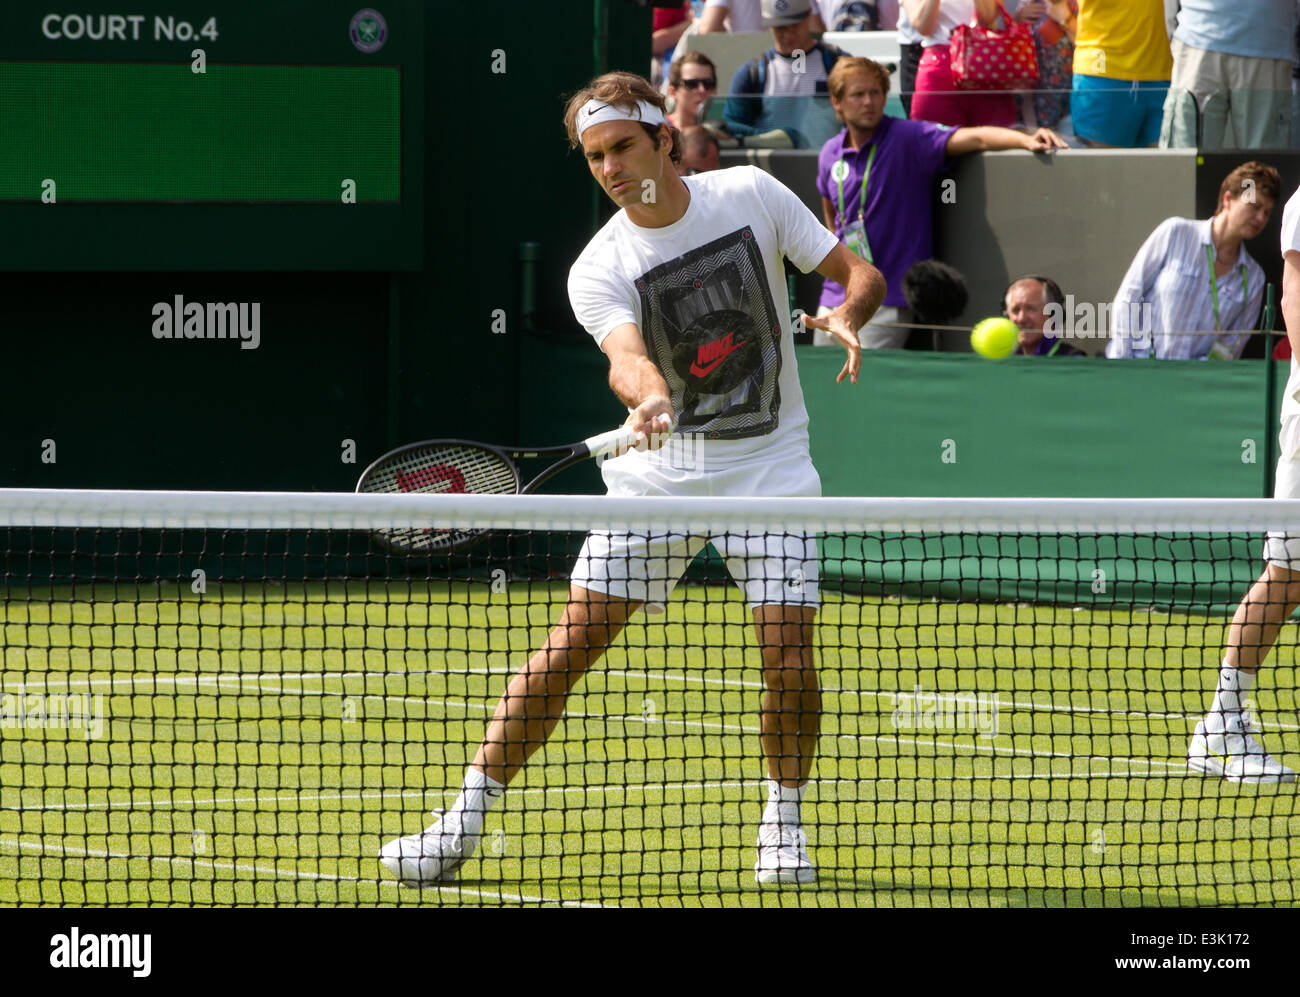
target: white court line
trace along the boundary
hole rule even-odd
[[[1160,765],[1182,771],[1183,766],[1160,759],[1142,759],[1113,756],[1079,755],[1072,752],[1045,751],[989,744],[960,744],[945,741],[920,739],[884,734],[822,734],[836,739],[857,742],[883,742],[947,748],[952,750],[987,749],[994,754],[1007,753],[1020,756],[1095,759],[1131,765]],[[565,717],[609,722],[614,721],[648,724],[661,723],[687,728],[696,727],[729,733],[760,734],[759,728],[699,720],[686,721],[660,717],[650,720],[640,715],[600,714],[566,710]],[[127,676],[131,680],[138,679],[154,685],[183,685],[206,680],[210,684],[219,684],[223,681],[251,685],[255,690],[267,681],[282,687],[286,676],[279,673],[240,673],[236,675],[192,676],[185,675]],[[442,698],[400,697],[375,694],[351,695],[346,692],[291,690],[294,695],[316,695],[371,700],[445,706],[488,712],[495,709],[495,705]],[[186,718],[179,720],[166,719],[174,723],[236,723],[240,721],[217,718]],[[323,682],[326,678],[342,677],[347,673],[296,673],[295,677],[302,676]],[[105,680],[91,680],[114,682],[115,677]],[[404,673],[409,674],[443,674],[439,673]]]
[[[145,859],[152,863],[201,865],[212,869],[272,876],[279,878],[293,878],[358,884],[371,881],[323,873],[281,869],[275,866],[260,866],[175,856],[135,855],[80,848],[59,844],[51,846],[38,842],[28,842],[10,838],[0,838],[0,846],[12,846],[20,850],[47,852],[53,848],[65,855],[71,853],[89,858],[132,860]],[[439,886],[429,888],[454,894],[471,894],[477,897],[525,903],[595,908],[611,906],[597,903],[544,898],[475,889],[461,886]],[[384,888],[401,889],[395,881],[375,880],[376,885]],[[233,885],[242,881],[230,881]]]
[[[987,748],[993,754],[1004,753],[1028,757],[1078,758],[1131,765],[1161,765],[1181,771],[1185,767],[1168,761],[1112,756],[1081,755],[1071,752],[1046,751],[988,744],[962,744],[944,741],[919,739],[885,734],[856,734],[823,732],[821,736],[854,742],[882,742],[946,748],[956,751]],[[565,710],[565,720],[575,718],[607,723],[614,722],[670,725],[689,729],[693,728],[748,735],[759,735],[760,728],[700,720],[678,720],[657,716],[651,720],[642,715],[591,713],[583,711]],[[442,698],[394,697],[376,694],[359,695],[323,690],[315,695],[387,702],[393,701],[493,712],[496,708],[494,703],[478,703]],[[201,721],[187,720],[181,722],[235,723],[235,720],[224,721],[215,718]]]
[[[51,682],[60,688],[77,689],[113,688],[119,685],[130,687],[136,684],[165,684],[168,679],[173,686],[242,685],[244,679],[335,679],[376,677],[391,679],[403,676],[512,675],[514,670],[479,668],[468,668],[451,671],[372,671],[269,673],[231,673],[219,675],[125,675],[83,680],[54,676],[8,688],[16,695],[24,694],[34,684],[40,692],[48,691]],[[1115,720],[1164,720],[1188,722],[1199,718],[1199,714],[1133,710],[1014,700],[1007,701],[997,698],[996,708],[1028,712],[1102,715]],[[760,690],[766,688],[761,682],[720,677],[620,669],[599,669],[593,675],[609,675],[729,688]],[[858,697],[912,697],[912,691],[864,690],[824,687],[822,693]],[[1300,724],[1272,720],[1268,726],[1283,730],[1300,730]],[[941,693],[947,695],[956,690],[922,690],[926,694]]]
[[[1200,715],[1132,710],[1119,710],[1106,707],[1087,707],[1017,700],[1005,701],[1000,698],[992,701],[1000,710],[1008,708],[1030,712],[1047,712],[1103,714],[1116,719],[1162,719],[1188,721],[1198,719]],[[740,688],[765,689],[762,682],[665,673],[607,669],[601,673],[634,677],[654,678],[659,680],[693,682]],[[901,696],[913,697],[912,690],[889,691],[885,690],[858,690],[839,688],[822,688],[823,694],[878,698],[888,696],[896,700]],[[941,694],[946,696],[956,694],[958,690],[938,690],[922,689],[923,695]],[[1275,722],[1268,726],[1284,729],[1300,730],[1300,725]],[[440,674],[436,673],[410,673],[415,674]],[[970,695],[969,691],[960,694]]]
[[[823,737],[854,742],[882,742],[942,748],[958,751],[986,749],[995,755],[1001,753],[1029,757],[1078,758],[1130,765],[1164,766],[1166,770],[1183,770],[1184,766],[1161,759],[1144,759],[1113,756],[1079,755],[1072,752],[1045,751],[990,744],[960,744],[946,741],[918,739],[886,734],[868,734],[823,733]],[[661,723],[689,729],[694,728],[749,735],[760,734],[759,728],[699,720],[676,720],[665,717],[656,717],[652,720],[640,715],[603,714],[566,710],[564,717],[609,722],[638,723],[649,725]],[[408,703],[443,706],[487,712],[495,710],[495,705],[440,698],[393,697],[375,694],[357,695],[323,690],[315,695]],[[248,680],[255,689],[264,679],[282,687],[284,676],[277,673],[242,673],[237,676],[229,676],[229,680],[238,680],[241,686]],[[198,679],[204,676],[139,676],[156,684],[159,679]],[[239,721],[215,718],[198,720],[187,718],[179,722],[204,723],[234,723]],[[344,673],[317,673],[310,678],[322,680],[332,675],[340,676]],[[212,681],[219,682],[224,676],[209,676]],[[294,694],[307,695],[306,690],[296,690]]]
[[[454,795],[452,790],[340,790],[311,793],[286,793],[172,800],[132,800],[9,806],[0,808],[0,813],[42,812],[47,811],[72,812],[91,811],[192,809],[225,806],[238,807],[261,804],[310,803],[349,799],[381,801],[395,799],[441,797],[444,803]],[[698,791],[767,786],[766,778],[709,782],[578,786],[529,787],[510,791],[510,799],[528,796],[569,795],[591,796],[669,794],[675,791]],[[947,782],[1007,781],[1029,781],[1071,779],[1125,779],[1164,778],[1165,774],[1098,772],[1058,772],[1041,774],[1023,773],[955,776]],[[852,799],[848,800],[814,800],[826,804],[895,803],[912,801],[892,799]],[[862,779],[821,779],[813,777],[814,786],[839,785],[861,786]],[[945,800],[953,804],[993,803],[997,801],[974,798],[967,800]],[[1182,769],[1169,774],[1173,778],[1180,773],[1189,778],[1204,778],[1201,774]],[[169,792],[184,792],[190,787],[177,787]]]

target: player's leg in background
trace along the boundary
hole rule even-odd
[[[1292,570],[1270,562],[1239,605],[1235,613],[1226,638],[1223,665],[1255,675],[1276,642],[1282,627],[1300,603],[1300,571]]]
[[[1248,783],[1293,781],[1296,773],[1270,756],[1256,738],[1247,707],[1260,668],[1275,644],[1284,624],[1300,603],[1300,572],[1283,566],[1277,560],[1287,558],[1285,535],[1270,534],[1266,544],[1266,568],[1241,601],[1229,627],[1215,691],[1208,714],[1197,724],[1188,753],[1190,767],[1198,771]]]
[[[562,717],[567,696],[589,667],[597,661],[641,605],[573,585],[563,614],[544,644],[512,679],[498,704],[472,765],[495,783],[507,785],[531,755],[547,740]]]

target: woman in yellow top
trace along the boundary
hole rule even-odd
[[[1079,0],[1079,7],[1071,99],[1071,113],[1076,136],[1092,147],[1128,147],[1155,146],[1159,140],[1163,111],[1172,72],[1172,58],[1163,0]]]

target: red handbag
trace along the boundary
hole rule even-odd
[[[998,7],[1004,26],[1002,30],[982,27],[976,15],[971,25],[960,25],[952,31],[950,42],[951,72],[956,88],[966,90],[1007,91],[1035,89],[1038,84],[1039,72],[1032,30],[1028,24],[1014,22],[1000,3]]]

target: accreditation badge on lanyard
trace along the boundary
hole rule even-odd
[[[1232,360],[1238,358],[1248,337],[1244,334],[1218,335],[1211,346],[1208,358],[1215,360]],[[1211,246],[1206,245],[1206,252],[1216,333],[1221,331],[1219,300],[1216,275],[1214,269],[1214,255]],[[1246,266],[1241,262],[1240,269],[1243,291],[1243,311],[1248,304],[1249,297]]]
[[[874,262],[865,229],[865,207],[867,195],[867,187],[870,170],[878,146],[873,144],[863,173],[857,218],[851,221],[846,218],[844,195],[844,182],[850,174],[849,164],[843,159],[837,160],[832,168],[831,174],[837,185],[837,196],[839,219],[843,234],[842,239],[845,245],[854,253],[869,262]]]

